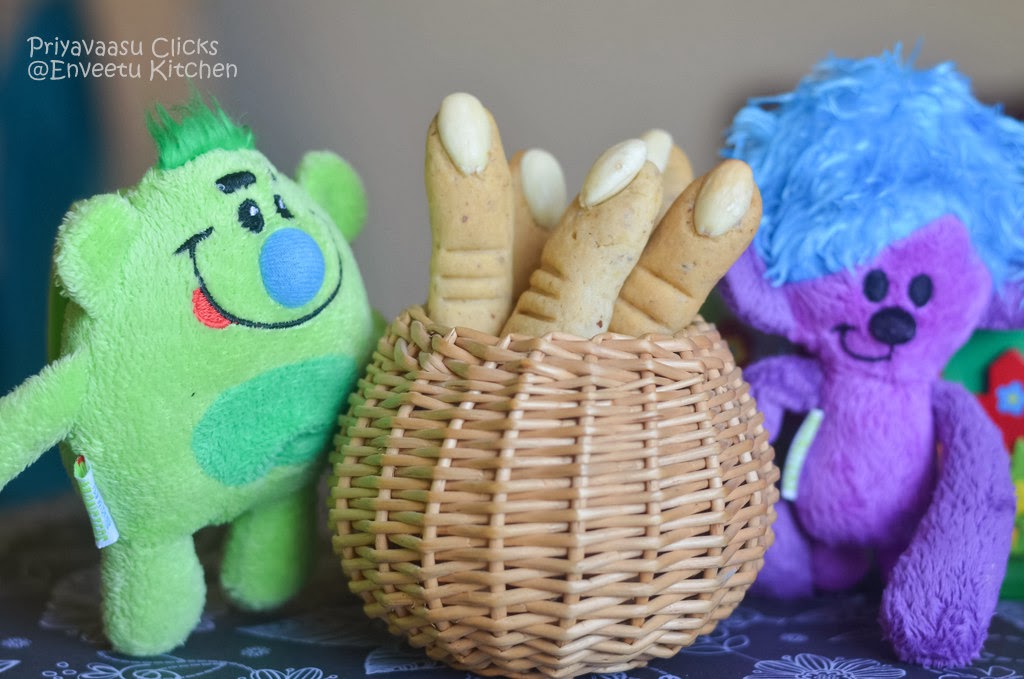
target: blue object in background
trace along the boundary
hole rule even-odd
[[[45,365],[47,294],[52,246],[57,227],[71,203],[101,190],[100,128],[90,81],[79,79],[34,82],[28,77],[29,53],[26,40],[31,36],[83,37],[84,33],[74,4],[65,0],[32,4],[10,48],[5,70],[0,73],[0,394],[5,394]],[[71,489],[56,452],[50,451],[0,493],[0,507]]]

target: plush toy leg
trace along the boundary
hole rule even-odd
[[[939,382],[932,392],[937,436],[943,448],[939,478],[929,508],[919,524],[911,543],[893,568],[882,599],[881,623],[901,660],[932,667],[963,666],[979,656],[995,608],[1008,557],[1015,504],[1008,459],[998,431],[982,411],[976,399],[959,386]]]
[[[764,565],[753,585],[751,591],[756,594],[783,599],[794,599],[811,596],[814,592],[811,572],[812,554],[810,544],[795,519],[792,506],[788,502],[780,501],[775,506],[777,517],[773,525],[775,541],[765,554]]]
[[[231,525],[221,571],[221,580],[224,590],[233,602],[245,610],[266,610],[278,606],[297,593],[309,574],[313,562],[315,530],[315,488],[307,488],[269,506],[255,508],[240,517]]]
[[[177,540],[163,543],[140,545],[132,544],[124,539],[102,550],[103,615],[106,632],[115,649],[131,655],[142,656],[163,654],[182,644],[199,621],[205,602],[205,578],[190,535]]]
[[[871,566],[871,559],[868,550],[857,548],[831,547],[816,542],[812,547],[813,571],[814,584],[816,588],[828,591],[840,591],[848,589],[864,578]]]

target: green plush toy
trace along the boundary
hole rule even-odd
[[[315,524],[315,486],[339,411],[372,349],[376,325],[348,242],[361,230],[366,200],[358,176],[340,157],[326,152],[309,153],[301,161],[295,182],[278,172],[253,146],[252,134],[195,94],[176,119],[160,106],[148,122],[159,152],[159,163],[131,190],[93,197],[72,207],[59,231],[55,250],[51,337],[52,363],[0,401],[0,488],[55,443],[63,441],[65,463],[79,481],[101,545],[117,538],[102,550],[103,617],[108,637],[117,650],[135,655],[160,654],[182,643],[199,620],[205,601],[204,575],[193,546],[193,533],[207,525],[230,523],[220,578],[225,593],[243,609],[262,610],[279,605],[299,590],[311,565]]]

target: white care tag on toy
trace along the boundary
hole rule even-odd
[[[97,547],[101,549],[114,543],[119,539],[119,534],[115,524],[96,484],[93,472],[83,456],[78,456],[74,464],[73,474],[82,496],[92,527]]]
[[[801,424],[790,446],[782,475],[781,497],[789,501],[797,500],[800,475],[810,447],[818,433],[823,417],[823,411],[819,409],[812,409]]]

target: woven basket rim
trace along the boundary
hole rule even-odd
[[[680,353],[695,351],[702,354],[700,358],[706,369],[725,369],[727,362],[705,352],[720,343],[735,367],[735,361],[716,325],[698,315],[690,324],[673,335],[650,333],[637,337],[626,334],[606,332],[587,338],[564,332],[552,332],[539,336],[517,333],[494,335],[464,326],[448,326],[433,321],[422,305],[411,305],[388,324],[381,341],[394,331],[395,324],[401,322],[407,325],[420,324],[428,334],[437,338],[440,343],[434,346],[435,351],[441,347],[477,349],[488,347],[543,360],[558,356],[569,358],[574,354],[597,357],[613,356],[620,358],[647,356],[652,360],[678,361]],[[485,360],[503,361],[515,359],[511,356],[489,353]]]
[[[612,340],[618,341],[629,339],[656,341],[667,341],[684,336],[695,326],[715,326],[713,322],[707,320],[700,314],[696,314],[690,323],[673,334],[657,333],[646,333],[637,336],[629,334],[605,331],[590,337],[586,337],[559,330],[551,331],[541,335],[533,335],[519,332],[503,333],[495,335],[467,326],[458,325],[452,326],[439,323],[432,318],[423,304],[415,304],[405,307],[388,325],[388,330],[394,321],[406,316],[424,323],[433,332],[440,335],[446,335],[454,331],[460,337],[488,337],[499,341],[508,338],[516,340],[531,339],[543,339],[559,341],[600,343]]]

